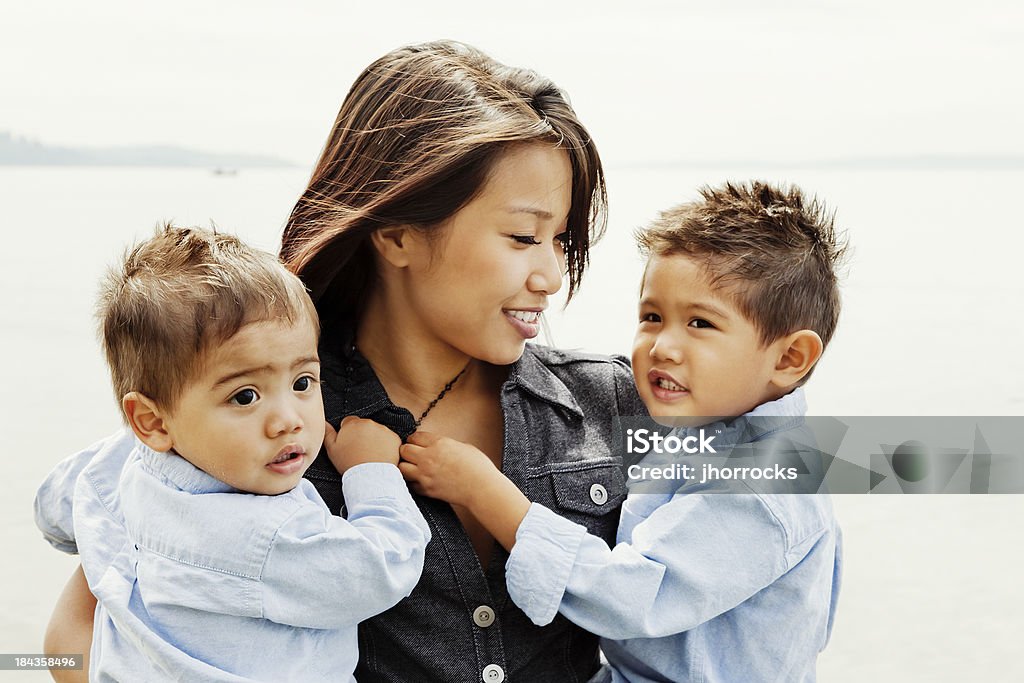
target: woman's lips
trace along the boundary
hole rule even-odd
[[[540,333],[540,315],[542,311],[538,309],[503,309],[503,313],[508,321],[524,339],[533,339]]]

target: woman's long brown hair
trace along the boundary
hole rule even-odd
[[[324,326],[340,316],[357,315],[376,274],[369,236],[374,230],[391,225],[411,225],[429,231],[453,215],[481,190],[495,161],[512,145],[539,141],[566,150],[572,164],[572,193],[566,253],[570,298],[576,290],[588,263],[589,248],[605,231],[606,193],[602,166],[597,150],[560,88],[534,72],[501,64],[474,48],[451,40],[402,47],[377,60],[360,74],[345,99],[307,187],[291,213],[283,235],[280,257],[310,290]]]

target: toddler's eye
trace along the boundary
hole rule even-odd
[[[520,244],[527,245],[538,245],[542,243],[532,235],[511,235],[510,237],[515,241]]]
[[[653,313],[645,313],[640,315],[640,322],[661,323],[661,318],[659,314]]]
[[[315,379],[311,376],[302,376],[297,379],[293,385],[293,390],[299,392],[305,392],[311,389],[315,381]]]
[[[258,394],[252,389],[243,389],[230,398],[229,402],[242,406],[247,406],[258,400]]]
[[[702,319],[692,319],[689,324],[692,327],[700,329],[713,329],[715,326],[706,320]]]

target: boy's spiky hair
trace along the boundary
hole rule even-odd
[[[172,411],[186,384],[200,374],[204,352],[234,335],[246,324],[279,319],[295,322],[305,319],[318,328],[316,312],[302,283],[270,254],[248,247],[236,237],[199,228],[177,228],[168,224],[158,228],[154,236],[129,248],[121,262],[109,270],[102,281],[97,310],[100,333],[118,403],[129,392],[138,391],[166,409]]]
[[[826,347],[833,335],[841,308],[837,274],[847,252],[846,240],[834,228],[834,214],[815,198],[808,200],[797,186],[776,186],[759,180],[745,183],[728,182],[718,187],[704,186],[700,191],[701,199],[666,210],[646,229],[635,234],[641,250],[648,256],[685,255],[702,260],[713,286],[723,288],[733,299],[742,313],[755,324],[765,345],[802,328],[816,331]]]

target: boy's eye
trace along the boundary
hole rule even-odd
[[[640,317],[640,322],[661,323],[661,318],[659,314],[653,313],[643,313]]]
[[[713,329],[715,326],[706,320],[697,318],[690,321],[689,326],[700,329]]]
[[[258,400],[258,395],[254,389],[243,389],[231,397],[228,402],[243,406],[247,406]]]
[[[314,377],[306,375],[298,378],[293,385],[293,390],[299,392],[305,392],[311,389],[315,381]]]
[[[538,245],[542,243],[532,235],[509,235],[513,240],[520,244],[527,245]]]

